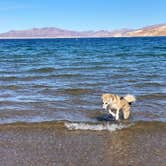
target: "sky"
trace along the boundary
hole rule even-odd
[[[166,23],[166,0],[0,0],[0,33],[5,32],[11,30],[17,30],[34,28],[49,27],[56,27],[66,29],[82,31],[93,30],[102,30],[100,29],[108,30],[112,30],[124,28],[134,29],[143,27],[149,25],[164,23]]]

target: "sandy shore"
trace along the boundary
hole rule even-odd
[[[46,123],[40,123],[38,124],[26,124],[4,125],[0,125],[0,165],[5,166],[31,166],[80,166],[153,166],[164,166],[166,163],[166,132],[166,128],[165,124],[158,124],[157,127],[150,123],[146,127],[142,124],[125,129],[113,132],[105,131],[69,131],[62,124]]]

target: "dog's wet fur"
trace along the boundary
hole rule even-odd
[[[130,115],[131,111],[131,104],[136,101],[135,97],[132,95],[127,95],[123,97],[119,96],[120,95],[106,93],[102,95],[103,104],[103,108],[111,114],[114,119],[115,117],[115,120],[119,120],[121,111],[123,116],[124,119],[128,119]]]

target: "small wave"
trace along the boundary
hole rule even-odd
[[[56,75],[56,77],[65,78],[70,78],[77,77],[81,77],[81,74],[58,74],[60,75]]]
[[[51,67],[44,67],[36,69],[31,69],[30,72],[35,72],[42,73],[46,73],[55,71],[55,68]]]
[[[164,86],[166,85],[155,82],[152,82],[150,83],[138,83],[134,84],[134,87],[140,88],[149,87],[159,87]]]
[[[137,98],[141,100],[148,99],[165,99],[166,97],[165,93],[151,93],[153,94],[142,95]]]
[[[118,123],[120,124],[114,123],[99,123],[81,122],[75,122],[60,120],[56,121],[52,120],[48,121],[42,121],[45,120],[40,118],[36,119],[37,118],[29,120],[23,121],[25,120],[17,121],[21,119],[9,120],[1,119],[0,122],[0,128],[7,127],[26,127],[33,128],[31,127],[40,128],[51,128],[63,130],[69,130],[76,131],[74,130],[89,131],[108,131],[113,132],[119,130],[126,129],[133,130],[135,131],[139,129],[143,130],[147,129],[147,130],[151,129],[162,130],[165,132],[166,128],[166,124],[165,122],[157,121],[135,121],[131,123]]]
[[[22,89],[24,87],[17,85],[5,85],[7,86],[3,85],[1,86],[0,87],[0,91],[1,89],[6,90],[15,90]]]
[[[68,128],[66,129],[73,130],[85,130],[100,131],[105,130],[110,131],[114,131],[129,127],[131,125],[116,124],[112,124],[108,123],[104,124],[93,124],[83,123],[69,122],[65,122],[64,125]]]
[[[13,81],[17,80],[18,77],[16,76],[4,76],[6,77],[2,77],[1,76],[0,81]]]
[[[87,89],[73,88],[68,88],[70,89],[66,89],[62,90],[64,93],[72,95],[78,95],[85,94],[93,92],[93,90],[91,89]]]

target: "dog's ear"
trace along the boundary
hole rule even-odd
[[[101,98],[103,99],[105,95],[106,94],[102,94]]]
[[[106,94],[107,93],[104,93],[100,96],[103,98]]]
[[[101,99],[103,99],[103,93],[101,96]]]

